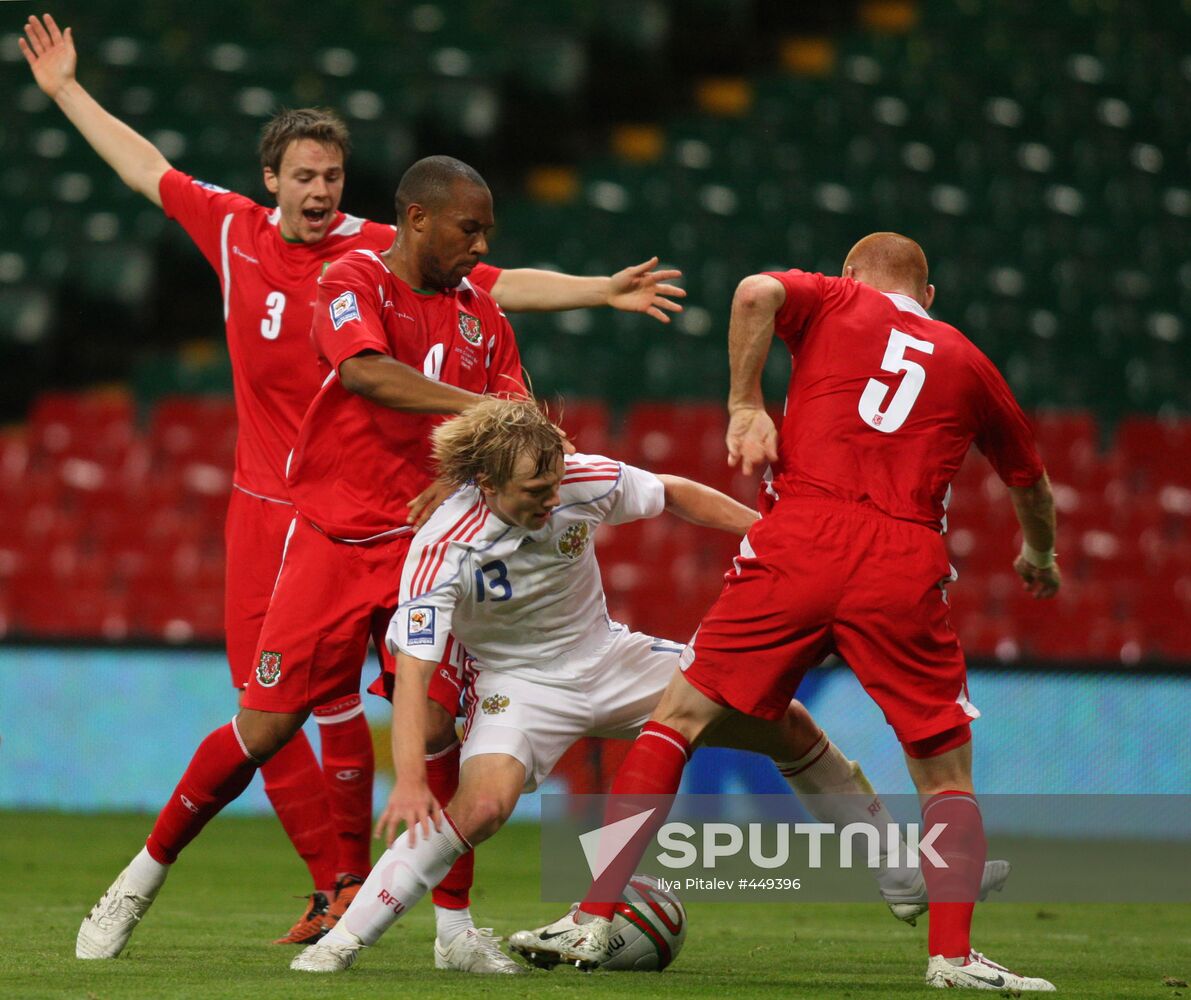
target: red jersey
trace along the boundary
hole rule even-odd
[[[290,243],[283,238],[279,229],[280,209],[261,206],[249,198],[197,180],[175,169],[165,172],[158,186],[166,215],[180,223],[219,276],[239,426],[234,481],[242,490],[273,499],[286,499],[285,463],[296,439],[301,421],[323,378],[309,340],[318,277],[328,262],[357,247],[384,251],[394,242],[394,228],[338,212],[325,237],[316,244]],[[501,270],[479,264],[471,276],[471,283],[490,290]]]
[[[973,440],[1008,486],[1031,486],[1044,473],[1030,426],[997,368],[956,328],[932,319],[916,301],[904,295],[883,293],[858,281],[793,270],[769,275],[784,284],[787,299],[775,318],[775,331],[792,352],[792,372],[773,476],[777,496],[826,496],[870,506],[890,516],[938,528],[942,525],[949,486]]]
[[[408,502],[432,481],[429,434],[444,416],[399,412],[373,403],[343,388],[337,374],[340,363],[366,349],[386,354],[437,380],[477,393],[524,392],[520,358],[510,325],[493,299],[467,278],[449,292],[418,292],[391,272],[375,252],[360,249],[336,261],[320,279],[312,332],[325,379],[304,417],[287,473],[290,495],[299,511],[329,536],[356,541],[407,528]]]

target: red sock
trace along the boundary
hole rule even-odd
[[[330,813],[338,841],[338,874],[365,878],[371,869],[372,794],[374,770],[374,756],[371,732],[364,716],[359,694],[317,709],[313,713],[319,725],[325,786],[330,806]]]
[[[605,825],[639,814],[644,809],[653,807],[656,811],[593,883],[580,907],[583,912],[609,919],[650,840],[665,820],[690,753],[689,742],[678,731],[654,722],[647,722],[617,772],[604,818]],[[656,801],[642,800],[638,796],[654,796]]]
[[[247,752],[240,739],[234,721],[208,735],[199,746],[169,801],[161,811],[147,840],[148,853],[159,863],[172,864],[181,851],[225,805],[239,796],[249,784],[259,765]]]
[[[948,867],[940,868],[931,863],[926,854],[920,854],[920,863],[930,899],[928,946],[929,954],[950,958],[967,957],[970,951],[970,931],[975,902],[978,896],[987,850],[982,818],[977,801],[971,793],[947,790],[934,795],[923,807],[924,840],[936,824],[946,824],[946,828],[933,841],[934,850]]]
[[[474,881],[474,851],[469,851],[456,860],[448,873],[432,891],[433,905],[449,909],[464,909],[470,906],[470,890]],[[461,745],[457,742],[446,750],[426,757],[426,769],[429,788],[441,806],[446,807],[458,788]]]
[[[333,891],[337,877],[338,848],[331,822],[330,806],[324,783],[323,774],[305,733],[299,730],[291,740],[261,768],[266,793],[287,835],[310,871],[314,889],[326,892]]]

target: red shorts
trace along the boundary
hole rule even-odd
[[[246,708],[278,712],[300,712],[359,692],[361,667],[366,656],[369,639],[375,637],[379,651],[384,649],[383,636],[397,599],[398,581],[411,536],[407,533],[364,545],[333,541],[299,514],[292,522],[281,567],[261,631],[251,676],[242,703]]]
[[[292,518],[281,566],[262,627],[242,705],[249,709],[277,712],[299,712],[359,693],[361,671],[370,638],[374,641],[384,672],[392,673],[393,662],[383,640],[396,604],[402,567],[413,535],[409,533],[374,542],[357,544],[334,541],[300,515]],[[460,694],[452,684],[439,679],[429,694],[454,715]]]
[[[227,654],[233,685],[240,690],[246,686],[255,663],[261,629],[281,563],[287,533],[295,514],[293,504],[265,499],[234,488],[229,502],[225,530],[226,559],[225,582],[225,629]]]
[[[754,525],[717,601],[705,615],[682,661],[685,677],[693,686],[719,703],[762,718],[777,719],[783,715],[805,673],[832,652],[842,657],[880,708],[901,742],[923,739],[964,724],[980,714],[967,701],[965,661],[950,621],[943,584],[952,574],[941,535],[927,527],[893,519],[854,504],[818,499],[792,498],[779,502],[770,514]]]

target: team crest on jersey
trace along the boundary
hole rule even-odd
[[[260,685],[264,687],[272,687],[277,685],[281,676],[282,654],[279,652],[266,650],[261,652],[259,661],[256,670],[256,677]]]
[[[497,694],[486,697],[481,704],[481,709],[485,714],[492,715],[502,714],[509,706],[510,700],[507,696]]]
[[[355,294],[351,290],[343,293],[332,301],[330,305],[330,315],[334,328],[337,330],[348,321],[361,319]]]
[[[415,607],[408,610],[407,625],[407,641],[409,645],[432,645],[435,640],[435,609],[430,607]]]
[[[567,528],[560,538],[557,546],[560,554],[569,559],[575,559],[585,550],[589,541],[590,529],[587,522],[576,522]]]
[[[482,342],[483,334],[481,323],[477,317],[465,312],[459,311],[459,332],[467,342],[473,345],[478,345]]]

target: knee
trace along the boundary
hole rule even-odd
[[[504,800],[501,796],[481,793],[470,798],[463,815],[457,815],[452,809],[452,817],[460,824],[461,830],[470,842],[474,845],[493,836],[505,823],[512,810],[512,803]]]
[[[257,761],[263,764],[281,750],[300,729],[304,719],[302,715],[260,712],[242,709],[235,720],[235,728],[246,751]]]

